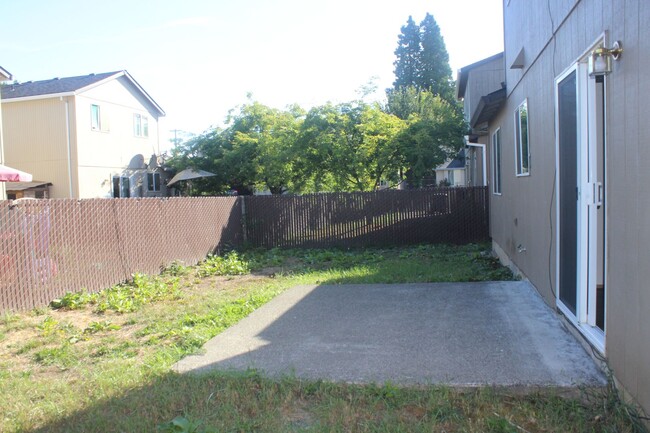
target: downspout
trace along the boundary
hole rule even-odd
[[[157,151],[156,155],[157,157],[160,156],[160,134],[159,132],[160,128],[159,121],[159,117],[156,117],[156,126],[157,132],[156,130],[157,144]]]
[[[67,96],[65,102],[66,127],[67,152],[67,159],[69,183],[69,197],[74,199],[73,190],[72,174],[71,149],[71,143],[70,128],[69,121],[70,123],[69,108],[69,101]],[[60,98],[63,99],[63,97]]]
[[[2,117],[1,108],[0,110],[0,164],[5,164],[4,159],[4,147],[3,138]],[[0,200],[7,200],[6,182],[0,182]]]
[[[484,144],[473,143],[467,142],[466,144],[467,146],[478,147],[482,149],[482,166],[483,182],[482,186],[487,186],[487,172],[486,151],[486,145]]]

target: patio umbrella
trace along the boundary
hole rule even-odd
[[[10,167],[0,164],[0,182],[32,182],[32,175]]]
[[[167,185],[170,186],[180,181],[184,181],[199,178],[215,176],[217,175],[203,170],[185,169],[178,173],[169,181]]]

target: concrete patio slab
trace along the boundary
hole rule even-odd
[[[325,285],[296,287],[279,296],[206,344],[204,354],[186,357],[173,367],[178,372],[203,372],[211,370],[238,370],[255,369],[271,376],[292,375],[303,378],[360,383],[391,381],[396,384],[444,384],[452,386],[548,386],[552,387],[601,386],[606,383],[605,377],[584,349],[566,329],[528,282],[498,282],[373,285]]]

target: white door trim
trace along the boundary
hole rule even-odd
[[[555,185],[556,199],[556,275],[555,282],[557,307],[600,353],[605,353],[605,333],[596,326],[596,296],[597,254],[590,252],[590,246],[597,245],[597,174],[597,140],[598,132],[596,100],[591,99],[596,97],[596,81],[588,75],[587,66],[584,58],[580,58],[554,79],[555,104],[555,143],[557,180]],[[576,76],[578,130],[577,145],[579,150],[577,171],[578,183],[577,246],[576,311],[575,315],[560,299],[560,228],[562,223],[560,217],[560,204],[561,184],[559,148],[559,105],[558,84],[575,71]],[[603,35],[586,53],[605,41]],[[606,283],[607,262],[604,267]],[[606,133],[603,138],[606,147]],[[607,229],[607,221],[605,220],[605,232]],[[604,256],[607,261],[606,250]]]

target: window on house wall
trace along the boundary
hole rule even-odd
[[[449,170],[448,173],[448,181],[450,185],[450,186],[454,186],[454,172],[453,170]]]
[[[128,177],[122,177],[121,180],[121,197],[127,198],[130,197],[130,182]]]
[[[128,177],[124,176],[112,176],[113,198],[126,198],[130,197],[130,182]]]
[[[147,173],[147,179],[148,191],[153,192],[161,191],[160,190],[160,173],[154,173],[156,172],[152,173]]]
[[[517,176],[524,176],[529,175],[530,169],[529,129],[528,116],[527,100],[524,100],[515,111],[515,130],[516,172]]]
[[[148,118],[140,114],[134,114],[134,135],[137,137],[148,137]]]
[[[493,193],[501,195],[501,150],[500,129],[497,129],[492,136],[492,154],[493,164],[492,177]]]
[[[91,107],[91,130],[98,131],[102,130],[101,129],[101,123],[100,106],[95,104],[91,104],[90,109]]]

